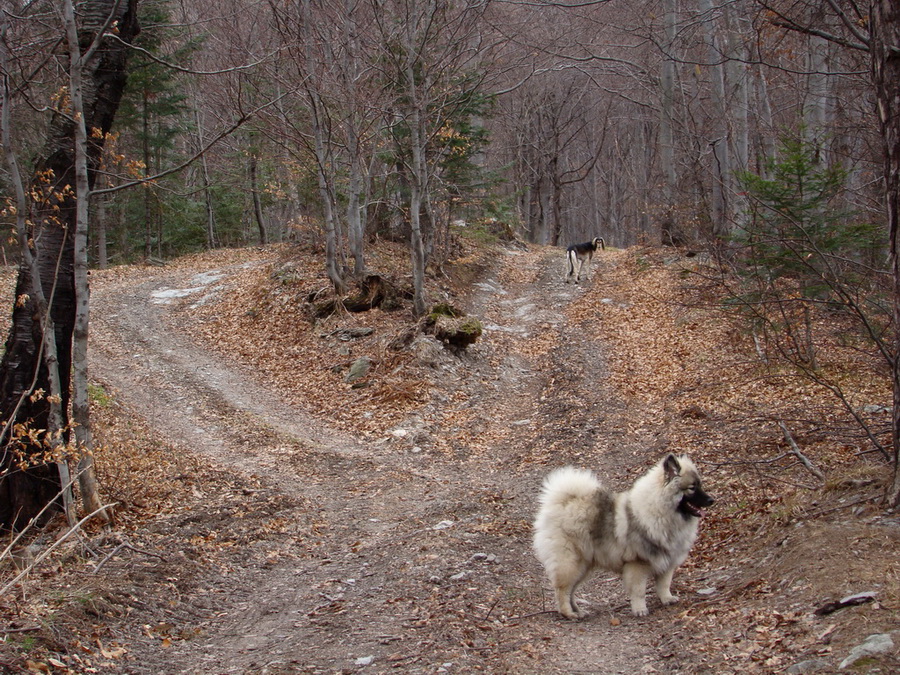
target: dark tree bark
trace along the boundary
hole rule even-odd
[[[892,439],[894,458],[894,471],[893,480],[887,496],[890,506],[900,506],[900,50],[900,4],[893,0],[874,0],[871,4],[871,53],[872,73],[876,96],[878,116],[882,134],[887,215],[889,225],[890,255],[893,289],[893,313],[894,335],[892,371],[893,409]]]
[[[267,245],[267,240],[264,217],[259,192],[257,167],[258,163],[256,155],[251,153],[249,159],[249,177],[253,203],[255,220],[256,220],[259,234],[259,242],[261,246]]]
[[[56,113],[50,124],[47,144],[32,181],[32,189],[45,197],[33,205],[33,229],[29,239],[55,331],[57,363],[48,363],[42,352],[42,309],[33,296],[31,270],[23,264],[19,269],[12,323],[0,369],[0,413],[7,426],[0,461],[0,525],[11,528],[24,525],[59,494],[60,482],[54,458],[42,457],[47,448],[50,404],[46,396],[32,395],[36,391],[51,392],[50,369],[57,369],[60,376],[60,401],[63,417],[62,432],[66,433],[76,301],[74,280],[75,184],[74,122],[70,116]],[[91,45],[98,31],[105,27],[112,13],[118,38],[105,38],[84,69],[84,116],[89,135],[88,149],[89,181],[93,186],[94,170],[99,163],[106,133],[110,130],[126,83],[126,45],[138,32],[136,13],[138,0],[89,0],[80,5],[79,43],[83,52]],[[19,433],[23,427],[39,432],[30,436]],[[20,464],[24,459],[32,466],[21,468]]]

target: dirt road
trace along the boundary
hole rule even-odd
[[[576,325],[567,315],[572,302],[604,302],[600,281],[606,261],[595,263],[595,277],[584,285],[563,285],[559,251],[541,249],[513,250],[460,301],[486,324],[483,338],[460,357],[445,355],[432,365],[433,386],[429,402],[410,419],[381,435],[355,438],[298,407],[288,406],[268,382],[193,340],[178,304],[212,301],[235,269],[159,269],[94,284],[92,374],[127,408],[181,452],[199,457],[199,474],[171,476],[190,487],[194,499],[164,512],[150,527],[158,553],[130,569],[129,585],[120,586],[122,614],[113,629],[126,655],[109,661],[110,672],[149,673],[472,673],[602,673],[681,672],[671,647],[676,609],[652,604],[650,618],[631,618],[619,583],[603,575],[586,584],[583,594],[593,614],[580,623],[563,622],[552,612],[541,570],[530,550],[530,523],[541,478],[552,467],[571,462],[596,468],[619,489],[654,459],[645,449],[649,440],[627,434],[623,416],[630,414],[604,384],[606,360],[590,326]],[[121,574],[123,567],[108,566],[103,573]]]

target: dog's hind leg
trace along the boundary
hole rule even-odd
[[[574,261],[575,255],[573,251],[568,251],[566,257],[566,268],[565,283],[569,283],[570,279],[574,274]]]
[[[558,612],[568,619],[578,619],[584,616],[585,612],[579,608],[574,598],[575,590],[588,574],[589,568],[587,563],[582,560],[567,560],[557,565],[551,579],[555,592]]]
[[[673,568],[655,578],[655,586],[656,592],[661,602],[665,605],[676,603],[678,601],[678,597],[672,594],[670,588],[675,568]]]
[[[636,616],[644,616],[648,614],[648,610],[646,602],[646,587],[647,581],[651,573],[651,569],[647,564],[639,562],[631,562],[625,564],[623,569],[622,576],[626,591],[630,599],[632,613]]]
[[[576,277],[576,283],[580,283],[580,281],[585,263],[585,258],[578,256],[578,271]]]

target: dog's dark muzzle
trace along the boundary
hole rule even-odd
[[[701,518],[705,515],[703,509],[711,506],[715,503],[714,499],[702,490],[697,490],[691,495],[683,497],[679,505],[679,510],[683,515]]]

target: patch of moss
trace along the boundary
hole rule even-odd
[[[483,325],[479,319],[470,316],[460,323],[458,328],[459,332],[470,336],[473,343],[478,337],[480,337],[483,331]]]
[[[442,302],[433,306],[431,311],[428,316],[428,320],[432,323],[436,322],[439,317],[443,317],[458,318],[464,316],[464,312],[451,304],[446,302]]]
[[[88,384],[88,394],[91,401],[96,405],[100,407],[108,407],[112,401],[111,395],[100,385]]]

